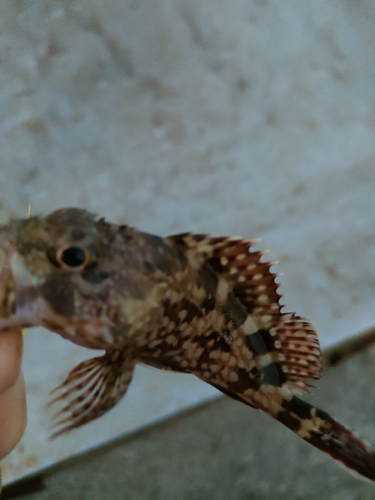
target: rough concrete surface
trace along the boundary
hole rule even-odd
[[[373,227],[375,174],[375,8],[372,0],[230,0],[3,0],[0,5],[0,223],[10,216],[26,216],[29,202],[35,214],[70,205],[88,208],[115,222],[126,222],[157,234],[192,231],[260,237],[284,274],[287,307],[315,319],[325,346],[375,323],[375,235]],[[47,489],[28,498],[204,499],[299,498],[375,499],[374,490],[351,479],[270,419],[226,399],[138,434],[80,463],[77,459],[69,467],[46,478]],[[48,464],[120,435],[137,425],[121,426],[126,404],[101,421],[49,446],[45,438],[46,416],[42,409],[48,390],[66,375],[82,353],[54,336],[35,331],[26,341],[25,372],[28,385],[29,425],[23,444],[5,463],[6,482],[17,479]],[[324,376],[316,401],[375,442],[373,424],[372,361],[360,357]],[[198,385],[195,399],[174,401],[180,383],[170,379],[169,414],[205,399]],[[148,405],[148,392],[140,377],[134,386],[141,405]],[[150,415],[155,410],[150,396]]]
[[[162,423],[138,434],[83,457],[78,457],[42,478],[5,490],[4,499],[45,500],[97,500],[101,499],[122,500],[264,500],[268,499],[281,500],[302,499],[313,500],[375,500],[375,487],[353,477],[327,457],[298,438],[288,430],[267,416],[229,399],[225,398]],[[375,372],[374,356],[364,353],[326,373],[313,395],[307,398],[342,421],[356,429],[371,442],[375,444],[375,401],[373,387]]]

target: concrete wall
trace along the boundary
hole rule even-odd
[[[190,230],[263,238],[262,247],[273,248],[270,257],[280,259],[279,270],[284,272],[287,307],[316,320],[326,346],[375,322],[375,261],[373,218],[375,203],[375,6],[371,0],[283,0],[60,0],[2,0],[0,8],[0,184],[1,222],[12,216],[26,216],[29,201],[34,213],[71,205],[89,208],[116,222],[126,222],[159,235]],[[154,372],[141,372],[132,389],[138,404],[129,398],[105,420],[108,433],[103,435],[103,420],[53,445],[46,443],[46,415],[42,409],[47,393],[84,354],[53,335],[38,331],[27,336],[25,362],[30,407],[29,428],[24,441],[8,462],[6,480],[11,480],[98,443],[213,396],[214,392],[194,381],[185,382],[163,374],[155,397]],[[184,398],[175,399],[183,382],[187,384]],[[133,408],[130,421],[124,425],[123,414]]]

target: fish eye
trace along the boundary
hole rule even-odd
[[[78,244],[68,244],[59,248],[56,253],[56,260],[59,265],[63,268],[67,270],[71,270],[78,271],[83,269],[89,264],[90,260],[90,254],[86,248]]]

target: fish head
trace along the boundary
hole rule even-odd
[[[165,267],[172,266],[173,252],[161,238],[143,233],[129,227],[110,224],[85,210],[72,208],[58,210],[45,217],[31,217],[27,219],[12,219],[7,225],[0,227],[0,332],[24,327],[41,326],[58,333],[78,344],[93,348],[106,348],[129,342],[133,336],[158,324],[163,310],[162,304],[167,287]]]

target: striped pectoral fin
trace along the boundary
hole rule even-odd
[[[64,407],[56,413],[53,419],[54,434],[50,437],[54,438],[72,429],[98,418],[116,405],[126,392],[131,380],[135,364],[135,359],[132,353],[126,350],[122,351],[108,351],[102,356],[90,359],[81,363],[72,370],[62,384],[51,392],[56,395],[48,404],[53,405],[64,401]]]
[[[285,400],[282,404],[278,412],[273,416],[303,439],[328,455],[351,472],[359,476],[364,479],[375,481],[375,450],[367,443],[363,441],[358,437],[348,428],[338,422],[322,410],[318,409],[294,396],[289,400]]]

